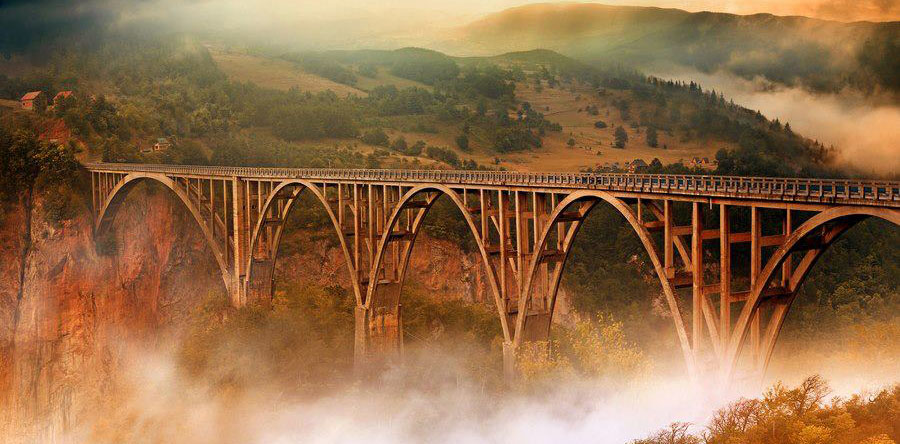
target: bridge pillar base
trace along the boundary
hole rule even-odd
[[[377,365],[384,365],[397,361],[401,358],[403,345],[402,336],[402,323],[400,305],[391,310],[384,307],[369,308],[361,307],[356,307],[355,314],[354,353],[354,367],[359,375],[367,368]]]
[[[515,344],[510,341],[504,341],[502,350],[503,358],[503,376],[507,384],[511,385],[518,377],[517,357]]]

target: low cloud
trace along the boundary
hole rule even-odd
[[[889,101],[881,101],[852,92],[837,94],[814,94],[800,88],[782,87],[760,79],[749,80],[725,73],[706,74],[695,71],[680,70],[678,71],[657,73],[660,77],[699,82],[704,88],[723,92],[726,97],[747,108],[761,111],[766,117],[790,124],[793,129],[804,136],[818,140],[827,146],[834,146],[837,153],[837,162],[865,174],[883,176],[895,176],[900,173],[900,156],[898,152],[897,142],[900,138],[900,107]]]

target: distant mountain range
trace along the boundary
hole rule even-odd
[[[657,71],[685,67],[707,72],[722,70],[747,78],[761,76],[771,81],[787,85],[801,85],[816,91],[837,91],[849,86],[869,93],[887,90],[897,93],[900,86],[900,22],[862,22],[846,23],[801,17],[782,17],[769,14],[741,15],[705,12],[693,13],[676,9],[573,3],[545,3],[512,8],[485,17],[455,30],[453,34],[435,45],[437,49],[459,54],[484,54],[547,48],[590,63],[616,63]]]

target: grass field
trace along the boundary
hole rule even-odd
[[[504,160],[516,165],[529,166],[542,170],[570,170],[584,167],[625,162],[640,158],[648,162],[658,157],[664,164],[689,160],[693,157],[713,157],[717,149],[731,147],[725,142],[706,142],[695,140],[684,142],[678,140],[677,134],[670,136],[661,131],[658,134],[658,149],[646,145],[645,128],[637,130],[621,119],[619,111],[611,105],[616,93],[603,97],[597,96],[594,89],[588,86],[567,84],[556,88],[549,88],[545,85],[539,93],[532,84],[518,84],[516,88],[517,99],[531,103],[533,108],[545,114],[546,118],[563,126],[562,132],[548,134],[541,149],[530,152],[520,153],[504,156]],[[628,141],[624,149],[613,148],[614,128],[623,125],[628,135]],[[598,106],[599,116],[591,115],[584,110],[589,105]],[[599,119],[608,124],[607,128],[598,129],[593,125]],[[641,108],[631,110],[632,117],[639,115]],[[576,142],[574,147],[569,147],[567,143],[571,137]]]
[[[284,60],[262,57],[239,53],[227,52],[210,48],[210,53],[221,70],[232,79],[245,82],[251,82],[263,87],[281,90],[287,90],[295,86],[303,91],[318,92],[330,90],[341,96],[348,94],[366,95],[365,91],[304,72],[292,63]]]
[[[392,140],[402,135],[410,145],[421,139],[427,144],[455,149],[462,159],[471,159],[483,165],[495,165],[495,159],[500,158],[499,166],[512,170],[529,171],[576,171],[583,168],[626,163],[638,158],[648,162],[657,157],[664,163],[688,161],[693,157],[712,157],[719,148],[732,148],[725,142],[680,141],[677,134],[669,135],[661,131],[658,135],[658,148],[648,147],[643,128],[635,129],[621,119],[620,112],[611,105],[621,92],[611,92],[602,97],[597,95],[595,89],[587,85],[565,83],[553,88],[544,85],[540,92],[529,82],[515,85],[518,100],[528,102],[551,121],[559,123],[564,129],[560,132],[549,132],[543,139],[543,146],[538,149],[514,153],[499,154],[493,150],[491,141],[474,133],[470,135],[471,154],[463,152],[455,146],[455,139],[461,132],[459,125],[447,124],[428,119],[437,132],[426,133],[408,129],[423,116],[399,116],[387,118],[385,130]],[[219,67],[230,77],[236,80],[252,82],[264,87],[285,90],[295,87],[312,92],[331,90],[340,95],[349,94],[363,95],[377,86],[392,85],[402,88],[415,86],[430,89],[427,85],[394,76],[381,66],[374,78],[359,76],[356,87],[340,84],[303,71],[291,62],[210,48],[210,52]],[[623,125],[629,137],[625,149],[613,148],[614,128]],[[369,154],[375,148],[359,144],[356,149],[362,154]],[[591,115],[584,109],[589,105],[596,105],[600,115]],[[607,123],[608,128],[596,129],[593,123],[600,119]],[[357,140],[335,140],[339,145],[357,144]],[[631,109],[632,116],[639,115],[641,108]],[[410,157],[398,155],[396,159],[416,160]],[[422,164],[431,164],[431,160],[421,158]],[[570,138],[575,140],[575,146],[567,145]]]
[[[411,87],[417,87],[432,90],[433,88],[422,83],[399,77],[393,75],[383,67],[377,67],[377,75],[373,78],[357,75],[358,80],[356,86],[361,90],[370,91],[376,87],[387,85],[394,85],[399,89]]]

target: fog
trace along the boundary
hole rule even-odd
[[[643,436],[674,421],[703,422],[724,400],[695,392],[687,381],[677,378],[665,382],[633,381],[611,391],[587,380],[561,379],[554,389],[538,393],[514,391],[505,395],[490,394],[465,380],[442,380],[438,382],[411,384],[405,381],[409,368],[394,367],[368,382],[351,383],[320,396],[297,399],[286,395],[283,387],[272,386],[261,380],[237,394],[211,387],[202,381],[185,378],[170,354],[132,345],[123,370],[116,375],[119,396],[112,397],[75,425],[75,429],[64,432],[50,424],[47,438],[65,443],[112,442],[259,443],[347,443],[364,441],[371,444],[406,442],[484,443],[513,442],[527,443],[574,442],[623,443]],[[456,360],[447,356],[432,356],[451,374]],[[22,435],[22,442],[31,442],[35,435]]]
[[[856,92],[846,92],[839,94],[815,94],[800,88],[791,88],[777,85],[761,79],[748,80],[722,72],[707,74],[690,70],[677,69],[654,73],[660,77],[686,81],[698,81],[704,89],[713,89],[724,93],[725,97],[744,107],[762,112],[766,117],[790,124],[794,131],[836,149],[838,163],[853,168],[866,175],[895,176],[900,173],[900,149],[896,143],[900,138],[900,108],[895,100],[876,96],[867,98]]]

